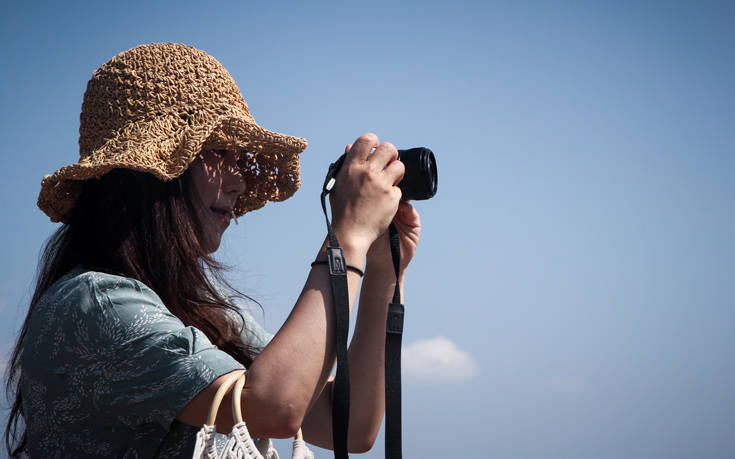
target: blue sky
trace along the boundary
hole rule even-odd
[[[82,95],[91,72],[115,54],[144,42],[182,42],[204,49],[223,63],[237,81],[257,121],[268,128],[309,139],[309,147],[302,155],[302,187],[291,200],[249,214],[230,230],[219,256],[234,266],[232,280],[264,305],[264,326],[275,332],[296,299],[325,231],[318,195],[327,165],[357,136],[369,130],[403,148],[423,145],[434,149],[439,163],[439,193],[433,200],[416,204],[424,224],[423,238],[407,278],[404,350],[409,357],[404,384],[404,447],[406,457],[436,457],[439,448],[449,448],[455,457],[549,458],[722,458],[735,456],[735,216],[735,6],[726,2],[416,2],[355,4],[332,2],[162,2],[3,3],[0,7],[0,124],[4,151],[0,159],[0,194],[3,198],[0,280],[0,349],[7,351],[24,316],[40,246],[55,227],[35,205],[42,176],[78,159],[77,135]],[[381,442],[363,457],[383,457]]]

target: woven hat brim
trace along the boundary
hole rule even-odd
[[[48,215],[52,222],[67,222],[85,180],[100,177],[114,169],[123,168],[152,174],[161,180],[168,181],[183,174],[200,151],[206,148],[228,148],[248,150],[248,156],[244,173],[247,186],[247,192],[239,198],[233,210],[237,216],[262,207],[269,201],[282,201],[293,195],[300,185],[299,155],[308,146],[305,139],[269,131],[259,125],[247,114],[234,113],[215,117],[191,115],[184,130],[180,128],[182,121],[179,116],[172,115],[130,123],[112,138],[76,163],[61,168],[42,180],[37,206]]]
[[[248,117],[223,117],[206,137],[206,141],[197,147],[196,152],[212,148],[223,148],[247,151],[243,172],[246,184],[246,192],[238,199],[233,212],[239,217],[246,212],[261,208],[268,202],[284,201],[293,195],[300,186],[300,164],[299,155],[308,145],[306,139],[278,133],[265,129]]]

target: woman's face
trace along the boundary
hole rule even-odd
[[[222,235],[228,226],[232,216],[232,212],[238,197],[245,192],[246,188],[245,182],[240,169],[240,163],[243,159],[243,152],[234,150],[203,150],[189,167],[194,190],[202,204],[199,210],[199,215],[202,225],[202,246],[209,253],[216,251],[220,244]]]

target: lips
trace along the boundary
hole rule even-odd
[[[229,224],[230,219],[232,215],[232,211],[233,211],[232,207],[211,207],[210,210],[219,218],[217,219],[226,224]]]

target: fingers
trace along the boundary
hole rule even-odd
[[[414,207],[408,202],[400,202],[394,221],[399,222],[404,225],[411,227],[420,226],[420,218],[418,213]]]
[[[375,134],[369,133],[363,135],[358,138],[347,152],[346,161],[357,160],[355,161],[366,162],[373,149],[377,147],[379,143],[378,137]]]
[[[388,182],[395,186],[400,182],[405,171],[404,165],[398,159],[398,152],[395,146],[389,142],[380,144],[377,136],[372,133],[368,133],[359,137],[353,144],[349,144],[345,147],[346,161],[354,160],[359,162],[368,163],[373,170],[382,172]]]
[[[403,201],[399,203],[398,213],[404,215],[409,215],[413,213],[414,209],[412,205],[411,206],[410,201]]]
[[[388,182],[395,186],[400,182],[405,172],[405,168],[402,162],[398,161],[398,152],[395,146],[389,142],[384,142],[377,147],[371,156],[367,160],[374,170],[382,171]]]
[[[402,178],[402,170],[398,169],[400,166],[392,163],[397,162],[398,152],[395,146],[388,142],[386,142],[379,145],[371,156],[369,157],[368,162],[372,169],[379,171],[384,171],[392,178],[391,183],[395,186],[398,182],[395,181],[396,175],[400,175]],[[390,166],[394,167],[391,171],[387,171]]]
[[[384,171],[384,174],[394,187],[397,187],[403,178],[405,171],[405,165],[399,160],[396,159],[391,162],[387,166]]]
[[[389,142],[385,142],[378,145],[373,154],[369,157],[368,162],[370,162],[376,170],[382,170],[392,161],[398,159],[398,152],[395,146]]]

